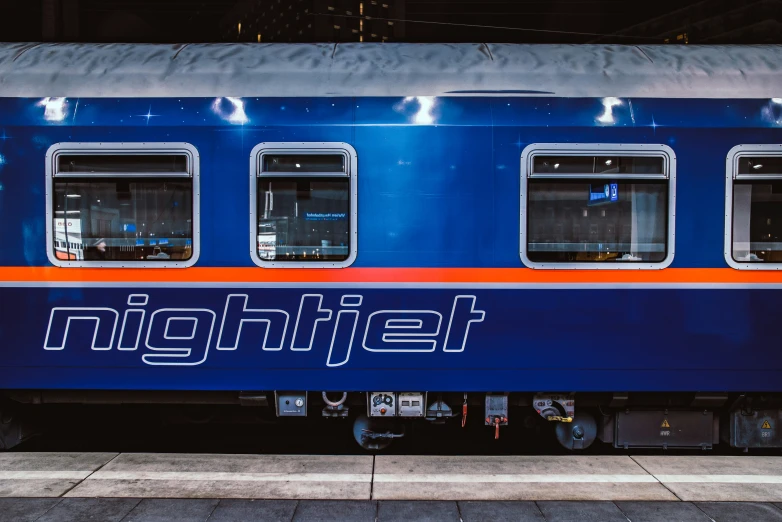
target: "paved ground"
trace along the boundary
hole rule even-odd
[[[159,454],[131,453],[36,453],[0,452],[0,521],[117,521],[130,522],[283,520],[288,521],[506,521],[681,521],[722,522],[754,520],[782,522],[782,457],[672,456],[378,456]]]
[[[0,453],[0,497],[139,498],[229,498],[307,500],[346,500],[573,501],[782,502],[782,457],[760,456],[569,456],[477,456],[263,455],[106,453],[10,453]]]
[[[495,501],[363,501],[204,499],[72,498],[0,498],[0,522],[82,522],[87,520],[126,522],[194,522],[275,521],[406,522],[411,521],[454,522],[490,521],[494,522],[561,521],[600,522],[693,522],[782,521],[782,504],[717,502],[644,502],[636,501],[614,502],[543,501],[535,502]]]

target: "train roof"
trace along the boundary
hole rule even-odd
[[[581,97],[716,98],[770,98],[782,96],[782,46],[578,45],[471,44],[198,44],[176,45],[142,44],[74,44],[16,43],[0,45],[0,97],[201,97],[224,96],[251,97],[412,96],[536,96]]]

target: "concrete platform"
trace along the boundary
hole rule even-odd
[[[628,456],[574,456],[492,456],[470,457],[414,456],[377,456],[375,462],[373,498],[383,500],[389,499],[426,500],[430,499],[455,500],[678,500],[673,494]]]
[[[0,453],[0,497],[57,497],[64,494],[80,483],[98,469],[104,466],[118,455],[117,453]]]
[[[747,521],[782,522],[782,509],[771,503],[620,502],[575,502],[399,501],[287,500],[184,499],[78,498],[42,499],[19,498],[0,498],[0,522],[82,522],[86,520],[97,520],[111,522],[245,522],[253,520],[268,522],[404,522],[415,521],[440,522],[586,522],[742,522]]]
[[[741,501],[782,502],[782,457],[757,457],[753,456],[731,457],[722,456],[660,457],[634,457],[634,460],[648,472],[653,475],[680,499],[690,501]]]
[[[74,498],[183,499],[223,499],[401,501],[493,501],[493,506],[521,501],[566,501],[561,506],[547,505],[552,514],[569,509],[567,501],[596,501],[612,513],[626,502],[782,502],[782,457],[648,456],[480,456],[458,457],[434,456],[320,456],[77,453],[0,453],[0,497]],[[389,503],[387,510],[405,511]]]
[[[370,498],[373,460],[373,456],[298,456],[250,455],[121,454],[67,493],[68,497],[212,498],[320,499],[341,499],[354,500]]]

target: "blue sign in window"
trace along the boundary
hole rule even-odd
[[[608,183],[604,184],[590,184],[588,205],[596,205],[604,203],[614,202],[618,201],[618,183]]]

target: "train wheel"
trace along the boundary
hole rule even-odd
[[[556,436],[559,443],[565,448],[571,450],[582,450],[588,448],[595,440],[597,433],[597,424],[594,416],[587,412],[578,412],[571,423],[558,423],[555,430]]]
[[[403,437],[405,433],[403,427],[393,419],[382,419],[370,418],[362,414],[354,420],[353,432],[356,442],[364,449],[370,451],[381,451],[385,449],[392,443],[394,439]]]
[[[0,404],[0,451],[7,450],[12,448],[35,434],[31,428],[23,419],[19,409],[6,404]]]

